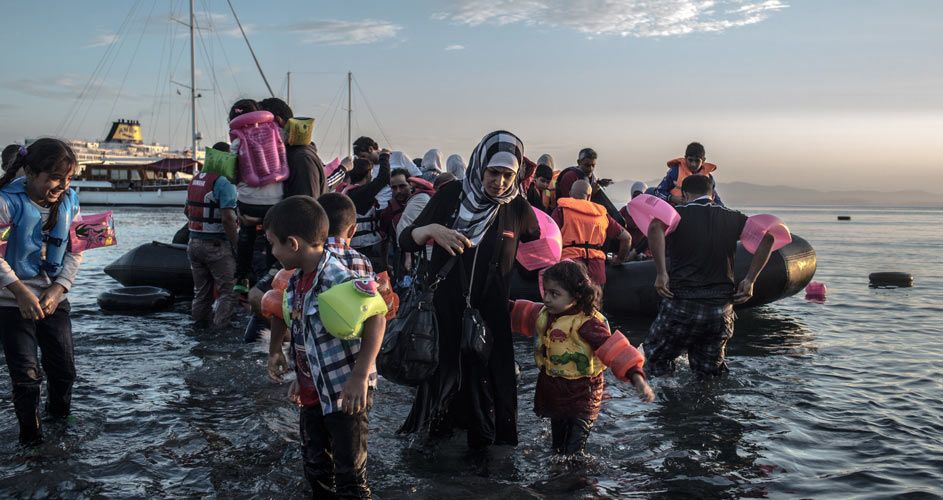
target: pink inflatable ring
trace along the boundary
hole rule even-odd
[[[554,220],[547,213],[532,207],[538,220],[540,231],[540,238],[534,241],[520,243],[517,252],[517,261],[526,269],[531,271],[548,267],[560,261],[562,250],[562,236],[559,228]]]
[[[783,221],[774,215],[768,214],[758,214],[748,218],[740,237],[740,240],[744,248],[751,254],[755,253],[766,234],[773,235],[774,241],[772,251],[776,251],[792,242],[791,234]]]
[[[677,211],[667,202],[657,197],[646,194],[642,194],[631,200],[626,206],[631,216],[640,230],[647,235],[651,222],[656,219],[664,223],[667,227],[665,234],[669,234],[675,230],[681,218]]]

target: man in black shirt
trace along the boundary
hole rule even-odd
[[[708,176],[692,175],[684,179],[682,186],[683,204],[675,207],[682,218],[674,232],[666,237],[664,223],[655,219],[648,228],[648,237],[657,272],[655,290],[663,297],[658,314],[644,343],[648,366],[645,371],[655,377],[673,372],[673,360],[687,351],[691,370],[699,376],[720,375],[728,371],[724,358],[726,342],[733,336],[735,315],[732,306],[751,299],[755,280],[767,262],[772,249],[773,237],[767,234],[757,249],[746,277],[738,285],[734,284],[733,264],[738,242],[748,216],[713,203],[713,184]],[[670,270],[666,268],[665,249],[667,243],[670,251]]]

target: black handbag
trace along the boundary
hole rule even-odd
[[[471,286],[468,282],[464,269],[464,265],[460,262],[460,271],[466,306],[463,314],[462,327],[461,349],[463,354],[470,355],[479,361],[482,365],[487,366],[490,358],[494,342],[493,334],[484,321],[478,309],[471,306]],[[474,283],[475,269],[477,263],[478,251],[480,247],[476,247],[471,274],[471,283]]]
[[[452,269],[458,257],[452,257],[433,278],[426,283],[419,279],[416,280],[401,302],[398,315],[389,323],[376,360],[377,372],[388,380],[401,385],[416,386],[427,380],[437,370],[439,358],[439,342],[438,325],[433,303],[436,288]]]
[[[494,345],[494,333],[486,324],[478,309],[471,306],[471,299],[472,287],[467,281],[463,266],[461,272],[462,285],[466,302],[466,307],[463,315],[462,326],[461,351],[476,358],[484,367],[488,365]],[[501,239],[495,247],[489,266],[484,287],[485,294],[487,293],[493,279],[499,272],[500,265],[499,261],[508,237],[502,233]],[[471,280],[474,284],[475,271],[480,245],[476,247],[472,265]],[[503,233],[505,226],[505,210],[499,209],[498,224],[500,229]]]

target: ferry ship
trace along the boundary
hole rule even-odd
[[[188,183],[200,166],[200,162],[192,159],[190,151],[170,152],[169,147],[157,143],[147,144],[143,142],[140,122],[132,120],[118,120],[113,123],[105,140],[101,142],[91,142],[75,140],[66,141],[75,152],[79,165],[71,185],[78,195],[81,205],[108,205],[185,206]],[[198,151],[198,160],[202,155],[203,151]],[[27,145],[33,141],[27,140]]]

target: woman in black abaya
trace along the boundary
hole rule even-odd
[[[469,447],[478,449],[494,444],[517,445],[517,391],[508,305],[510,277],[519,241],[531,241],[539,237],[538,222],[528,202],[520,195],[518,173],[523,161],[523,145],[515,135],[505,131],[496,131],[484,137],[472,154],[464,181],[447,183],[437,191],[415,222],[400,234],[400,243],[404,251],[420,251],[430,237],[436,242],[429,268],[431,273],[437,272],[453,255],[460,254],[461,264],[456,264],[436,290],[434,301],[439,328],[439,367],[434,375],[419,387],[410,414],[399,431],[427,433],[432,437],[448,436],[454,428],[466,429]],[[494,346],[487,365],[460,351],[461,326],[465,303],[461,271],[471,285],[471,304],[478,309],[494,337]],[[473,265],[477,250],[477,263]]]

